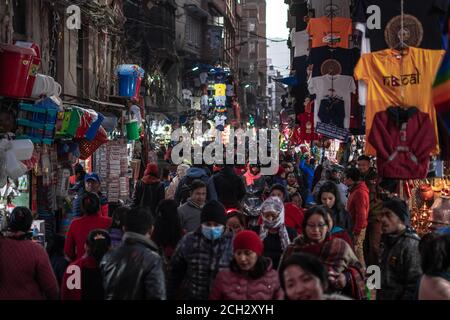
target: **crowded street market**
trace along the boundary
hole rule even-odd
[[[187,304],[178,304],[176,314],[206,316],[220,310],[189,308],[189,301],[230,300],[450,300],[450,52],[448,48],[450,0],[238,0],[94,1],[0,0],[0,300],[185,300]],[[263,303],[252,311],[268,314],[271,304]],[[237,311],[225,304],[227,313]]]

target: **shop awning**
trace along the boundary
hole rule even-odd
[[[290,86],[297,86],[298,84],[298,80],[296,76],[290,76],[288,77],[276,79],[274,78],[273,80],[284,84]]]

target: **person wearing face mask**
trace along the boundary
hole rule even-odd
[[[212,283],[220,268],[227,268],[233,257],[232,248],[232,242],[233,234],[225,231],[225,225],[227,221],[225,209],[221,203],[215,200],[206,203],[202,209],[201,216],[201,224],[199,228],[193,232],[186,234],[179,242],[170,262],[168,281],[168,295],[169,299],[173,299],[178,298],[190,300],[204,300],[208,299]]]
[[[280,286],[277,272],[272,269],[272,264],[271,260],[262,256],[264,246],[260,238],[254,231],[246,230],[237,233],[233,242],[234,257],[228,268],[219,272],[214,282],[209,299],[212,300],[282,300],[283,294]]]
[[[312,255],[304,253],[295,253],[285,261],[284,261],[279,270],[280,283],[285,293],[286,300],[352,300],[344,296],[337,294],[326,294],[328,287],[328,274],[326,268],[319,259]]]
[[[283,254],[282,263],[293,254],[299,252],[305,252],[313,255],[317,257],[326,265],[329,275],[330,291],[341,293],[356,300],[362,300],[366,299],[364,276],[364,271],[362,266],[359,262],[351,246],[345,241],[329,234],[331,219],[329,215],[329,208],[322,206],[316,206],[311,208],[306,212],[303,224],[303,234],[296,238],[293,243],[287,248]]]
[[[260,236],[264,244],[264,256],[270,258],[273,263],[273,268],[277,269],[279,264],[280,259],[283,252],[297,235],[296,231],[290,228],[285,225],[285,216],[284,205],[280,198],[272,196],[265,200],[261,207],[261,211],[262,223],[260,227],[254,229]]]
[[[247,225],[245,216],[240,211],[231,209],[227,211],[227,219],[226,228],[228,232],[232,232],[233,234],[237,234],[237,233],[246,229],[246,225]]]

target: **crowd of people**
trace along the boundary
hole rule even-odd
[[[80,164],[75,167],[76,180],[72,188],[75,198],[71,207],[79,216],[72,221],[65,237],[55,235],[46,248],[30,240],[30,229],[33,218],[31,211],[24,207],[16,207],[12,212],[7,229],[0,238],[0,299],[125,300],[155,299],[160,300],[363,300],[372,299],[383,300],[450,299],[450,233],[446,230],[438,230],[420,238],[411,227],[409,211],[405,202],[397,198],[380,196],[377,175],[370,158],[361,155],[356,166],[344,168],[326,163],[317,166],[313,156],[283,158],[276,175],[262,176],[258,165],[238,166],[231,165],[213,166],[180,164],[173,173],[164,169],[162,175],[156,163],[148,164],[142,178],[136,184],[130,201],[122,205],[108,205],[97,173],[85,173]],[[374,265],[380,268],[381,284],[377,290],[368,287],[366,268]]]

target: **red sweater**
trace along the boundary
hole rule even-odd
[[[291,203],[285,203],[284,208],[285,206],[285,225],[296,230],[298,234],[302,234],[302,225],[304,217],[304,212],[302,208],[298,208],[295,204]]]
[[[68,258],[69,258],[73,261],[79,259],[84,255],[85,251],[84,246],[87,238],[91,230],[98,229],[98,228],[107,230],[111,226],[112,220],[110,217],[103,217],[98,214],[91,216],[84,216],[73,220],[70,225],[67,233],[67,237],[65,242],[64,251]]]
[[[51,266],[49,258],[45,250],[41,245],[29,240],[16,240],[8,238],[0,238],[0,300],[6,299],[25,300],[58,299],[59,297],[58,283]]]
[[[369,190],[365,182],[360,182],[351,188],[347,204],[347,210],[352,218],[353,228],[353,232],[355,236],[359,235],[362,230],[367,227],[368,222],[369,200]]]
[[[77,260],[69,265],[65,273],[64,274],[62,283],[61,288],[61,300],[82,300],[82,292],[83,288],[69,288],[68,285],[68,281],[69,277],[73,276],[77,273],[73,270],[69,269],[70,266],[78,266],[80,270],[80,277],[82,274],[82,269],[97,269],[99,268],[98,264],[94,258],[86,255],[82,258]],[[80,278],[80,284],[84,283]],[[70,272],[67,271],[70,270]],[[72,283],[72,281],[69,282]]]

